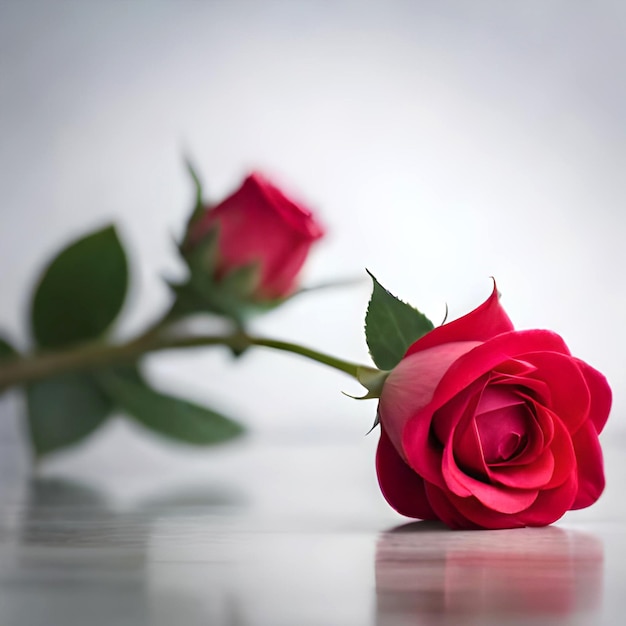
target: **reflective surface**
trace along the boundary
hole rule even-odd
[[[376,564],[377,614],[381,624],[438,623],[455,624],[464,619],[477,624],[497,624],[505,620],[522,623],[570,622],[572,617],[596,615],[601,605],[603,578],[603,543],[593,535],[554,527],[482,533],[446,533],[428,524],[417,523],[407,525],[383,534],[378,542]]]
[[[435,523],[407,522],[388,509],[377,492],[371,459],[374,438],[347,443],[273,444],[251,441],[206,455],[190,469],[179,452],[159,465],[140,466],[128,474],[122,459],[91,470],[78,458],[43,466],[35,477],[6,467],[0,495],[0,623],[9,626],[191,624],[277,626],[282,625],[549,624],[619,624],[626,606],[623,589],[626,578],[626,538],[620,486],[626,465],[619,446],[607,449],[608,490],[596,507],[568,515],[558,526],[536,529],[454,533]]]

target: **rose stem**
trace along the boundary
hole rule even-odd
[[[267,338],[251,336],[241,332],[226,335],[160,336],[150,332],[123,344],[109,344],[95,343],[78,346],[67,351],[42,353],[6,360],[0,367],[0,389],[37,381],[64,373],[134,362],[145,353],[171,349],[222,345],[240,351],[252,346],[261,346],[300,355],[343,372],[355,378],[364,372],[378,372],[373,368],[349,362],[297,344]]]

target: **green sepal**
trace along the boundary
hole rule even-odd
[[[369,392],[362,398],[365,399],[380,398],[384,384],[390,372],[362,366],[357,368],[357,379]]]
[[[189,249],[184,245],[179,246],[179,252],[182,258],[187,265],[192,276],[198,275],[202,276],[206,275],[211,276],[216,272],[218,263],[218,241],[219,229],[215,227],[205,235],[202,240],[195,244],[193,248]]]
[[[412,343],[432,330],[434,326],[426,316],[410,305],[400,300],[384,288],[368,270],[368,272],[373,281],[373,292],[369,303],[365,321],[365,330],[367,343],[372,357],[376,365],[383,370],[391,370],[398,364]]]
[[[356,378],[360,384],[367,389],[367,393],[362,396],[355,396],[342,392],[347,396],[353,399],[359,400],[363,400],[380,398],[385,380],[390,372],[364,366],[359,366],[357,369]]]
[[[206,234],[200,242],[190,250],[181,247],[180,252],[189,269],[189,275],[186,281],[181,283],[168,283],[176,295],[174,315],[179,317],[197,313],[206,312],[229,317],[239,326],[243,326],[250,317],[270,310],[283,303],[284,299],[265,301],[258,301],[255,294],[260,278],[260,267],[257,263],[235,268],[217,280],[218,258],[218,245],[219,229],[216,227]]]
[[[379,408],[377,408],[375,419],[373,424],[369,430],[366,434],[366,436],[370,434],[380,423],[380,415]]]
[[[100,372],[97,376],[98,383],[122,411],[145,427],[165,437],[190,444],[205,446],[219,444],[233,439],[243,434],[244,430],[239,423],[213,410],[174,396],[157,391],[151,388],[136,368],[115,368],[117,369]]]
[[[39,458],[43,456],[79,442],[99,428],[113,410],[113,404],[107,395],[99,387],[90,373],[68,373],[29,384],[26,389],[29,434],[35,456]]]
[[[186,223],[185,232],[180,246],[181,250],[189,250],[191,243],[194,239],[192,235],[196,222],[201,219],[203,215],[207,213],[211,207],[205,204],[203,186],[198,174],[190,160],[186,158],[185,163],[187,171],[191,177],[194,189],[194,197],[193,206]]]
[[[38,345],[45,348],[57,348],[99,338],[104,334],[117,317],[124,303],[129,282],[127,257],[114,226],[111,225],[79,239],[68,246],[53,259],[42,274],[35,291],[31,309],[31,325],[33,337]]]
[[[199,176],[193,165],[189,159],[185,160],[187,170],[191,177],[194,187],[195,192],[193,209],[188,221],[188,226],[190,226],[193,222],[204,214],[205,210],[204,202],[203,198],[204,194],[203,187]]]

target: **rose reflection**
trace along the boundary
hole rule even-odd
[[[603,558],[602,543],[593,536],[556,527],[514,529],[489,532],[449,532],[437,523],[417,522],[400,527],[383,534],[378,541],[376,555],[377,623],[387,626],[395,624],[441,623],[440,614],[450,615],[450,623],[458,623],[459,616],[480,617],[483,624],[491,615],[497,624],[504,615],[531,616],[565,616],[594,609],[599,606],[602,587]]]

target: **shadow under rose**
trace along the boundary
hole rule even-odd
[[[603,546],[601,541],[590,535],[557,527],[530,528],[483,532],[468,532],[448,531],[444,526],[431,522],[415,522],[398,527],[382,534],[378,540],[376,552],[376,623],[381,625],[458,623],[461,618],[476,618],[476,624],[500,624],[505,616],[538,620],[550,617],[558,622],[580,612],[590,612],[600,606],[603,572]]]

